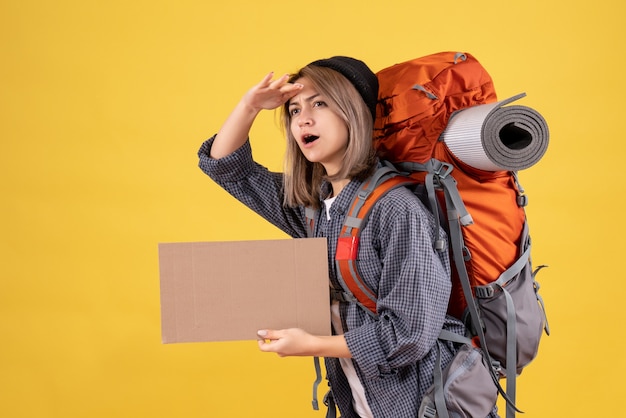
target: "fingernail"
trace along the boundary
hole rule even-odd
[[[267,331],[265,330],[259,330],[258,332],[257,330],[257,335],[262,336],[260,337],[265,337],[267,335]]]

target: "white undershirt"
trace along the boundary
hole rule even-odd
[[[353,407],[358,415],[363,418],[373,418],[373,416],[366,399],[364,388],[357,375],[352,360],[349,358],[340,358],[338,359],[351,388],[353,399]],[[331,306],[331,321],[336,334],[342,334],[344,332],[340,316],[338,301],[332,301]],[[329,210],[336,197],[331,197],[331,198],[324,200],[326,211],[327,219],[330,219],[330,212]]]

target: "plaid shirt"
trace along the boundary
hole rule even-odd
[[[415,418],[422,398],[433,381],[433,371],[437,354],[435,342],[441,347],[443,368],[450,362],[455,351],[451,344],[438,341],[437,337],[443,327],[463,335],[464,329],[461,323],[445,315],[450,289],[450,267],[447,252],[435,252],[432,246],[435,230],[432,216],[407,188],[396,188],[376,203],[361,234],[357,259],[361,277],[378,296],[377,307],[378,319],[374,318],[354,303],[341,303],[340,312],[346,339],[358,375],[364,387],[368,403],[375,418]],[[253,161],[249,141],[231,155],[217,160],[208,157],[214,137],[204,143],[198,152],[200,168],[229,193],[290,236],[300,239],[307,236],[304,208],[285,208],[282,203],[283,190],[282,174],[272,172]],[[330,208],[330,221],[324,216],[317,216],[315,236],[327,238],[330,280],[334,287],[340,288],[334,263],[334,253],[345,213],[360,182],[352,181],[344,188]],[[325,358],[325,364],[333,395],[343,417],[348,418],[357,417],[352,407],[352,397],[350,388],[337,359]]]

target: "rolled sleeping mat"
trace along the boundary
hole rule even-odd
[[[473,106],[454,113],[450,119],[441,137],[451,152],[462,162],[472,167],[486,171],[518,171],[531,167],[541,159],[547,150],[549,139],[549,133],[546,121],[538,112],[528,107],[516,105],[504,106],[527,95],[523,93],[505,100],[489,104]]]

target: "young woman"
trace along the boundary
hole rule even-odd
[[[328,238],[328,264],[331,286],[339,288],[334,262],[336,243],[348,206],[356,190],[376,170],[378,163],[372,144],[373,121],[375,117],[378,86],[375,74],[361,61],[347,57],[332,57],[311,63],[292,76],[287,75],[274,79],[271,72],[246,93],[216,135],[204,143],[199,151],[201,169],[236,198],[292,237],[307,237],[305,206],[318,209],[314,235]],[[377,294],[377,317],[372,316],[355,303],[335,301],[331,303],[333,336],[313,336],[299,329],[259,330],[259,346],[262,351],[276,353],[281,356],[324,356],[332,394],[343,417],[416,417],[423,394],[432,383],[437,350],[437,337],[443,327],[463,335],[463,325],[445,316],[450,289],[450,268],[447,253],[433,250],[434,237],[443,234],[435,228],[430,214],[410,190],[402,187],[393,190],[377,202],[361,235],[358,253],[358,265],[363,279]],[[264,109],[274,109],[282,107],[287,146],[284,173],[271,172],[253,160],[248,135],[256,116]],[[451,346],[440,342],[443,367],[451,360],[454,351]]]

